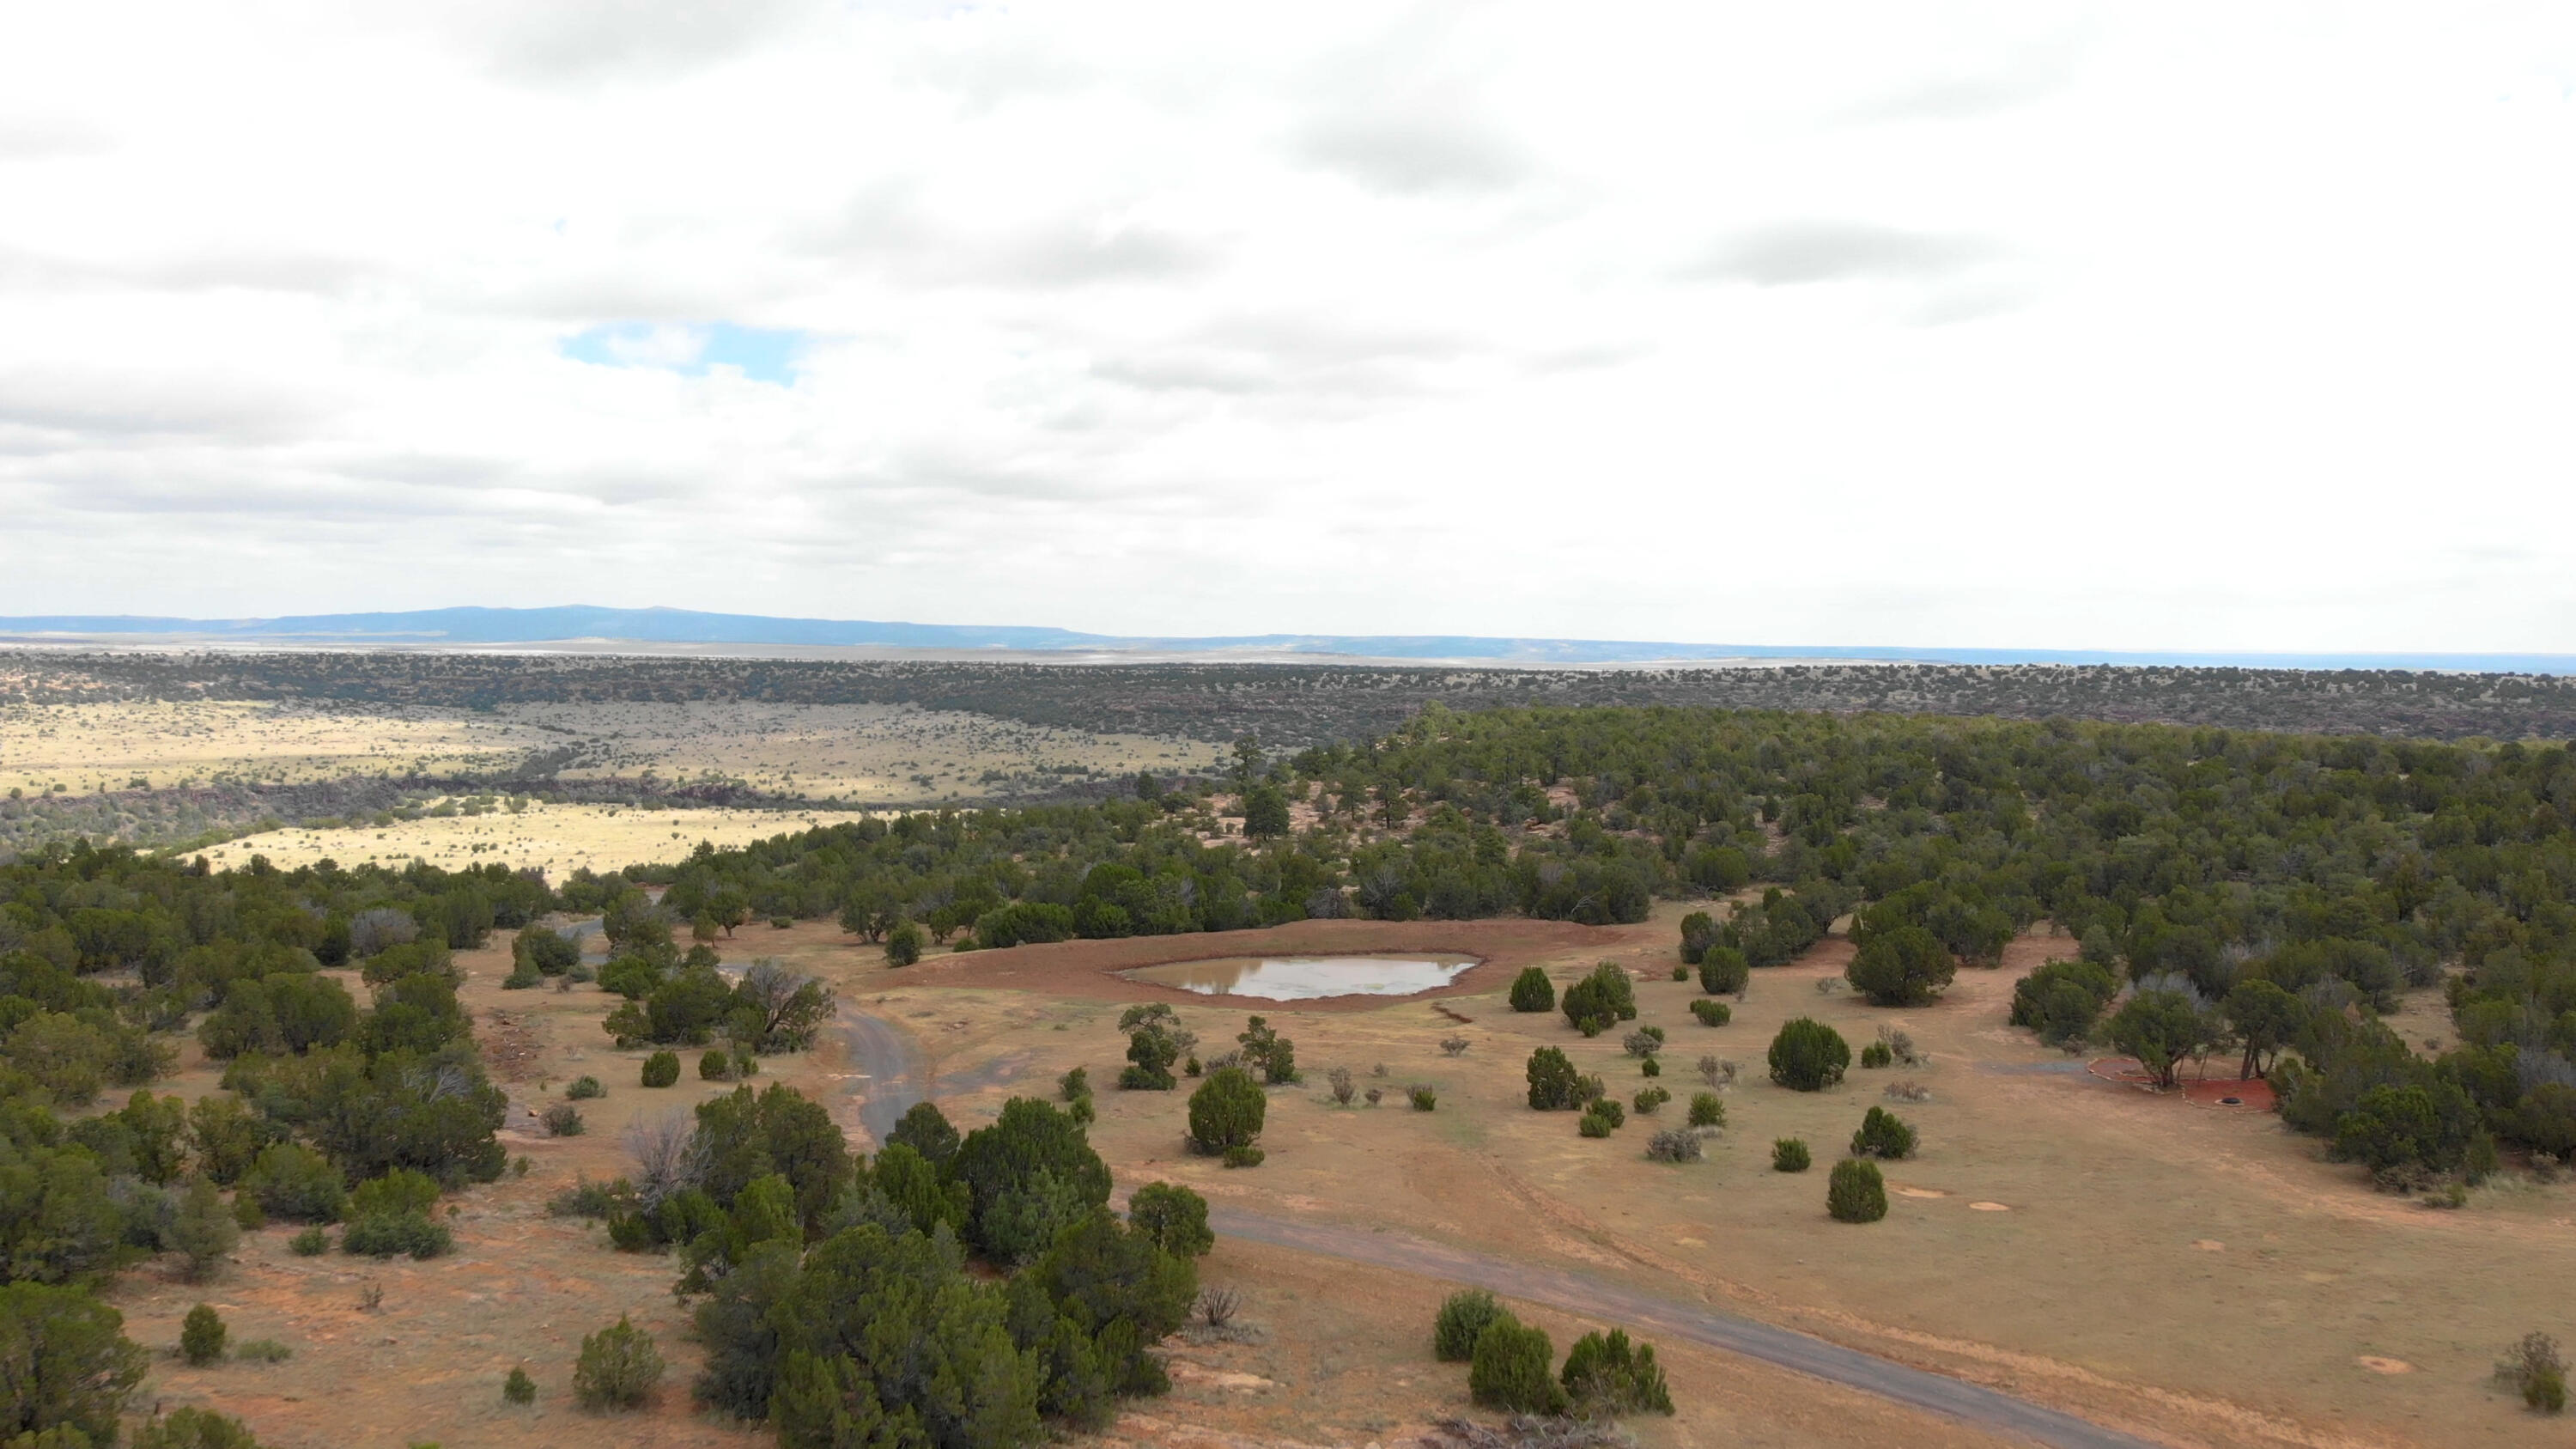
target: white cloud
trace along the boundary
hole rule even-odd
[[[259,613],[584,600],[810,615],[1024,622],[1136,633],[1464,632],[1787,643],[2576,650],[2576,448],[2561,418],[2576,378],[2576,199],[2554,182],[2576,159],[2576,38],[2562,8],[1900,6],[1589,11],[1556,6],[807,3],[212,7],[117,1],[15,9],[0,25],[1,612]]]

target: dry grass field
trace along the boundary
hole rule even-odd
[[[1731,1026],[1704,1029],[1685,1010],[1696,984],[1670,981],[1675,905],[1641,927],[1593,929],[1541,922],[1307,922],[1272,933],[1054,945],[931,959],[899,972],[825,923],[743,929],[726,956],[780,955],[831,980],[845,1009],[889,1023],[919,1049],[942,1107],[966,1130],[1081,1064],[1102,1087],[1093,1138],[1122,1183],[1183,1181],[1218,1205],[1389,1240],[1465,1247],[1790,1327],[2015,1393],[2176,1445],[2358,1446],[2561,1443],[2564,1431],[2488,1387],[2487,1366],[2503,1345],[2533,1327],[2560,1329],[2576,1264],[2576,1189],[2511,1176],[2447,1213],[2378,1194],[2268,1116],[2203,1107],[2098,1080],[2003,1024],[2011,982],[2053,944],[2025,937],[1998,972],[1967,971],[1938,1006],[1885,1012],[1833,990],[1848,946],[1830,939],[1797,965],[1758,973]],[[115,1292],[140,1341],[165,1344],[200,1297],[224,1309],[239,1336],[275,1336],[298,1350],[284,1365],[157,1366],[151,1392],[167,1403],[213,1401],[284,1447],[767,1443],[693,1413],[684,1388],[693,1363],[665,1261],[613,1254],[596,1227],[543,1215],[543,1200],[576,1178],[619,1172],[623,1122],[688,1106],[719,1087],[639,1088],[638,1053],[613,1050],[597,1025],[611,1000],[597,990],[501,992],[505,948],[464,957],[478,1031],[524,1122],[584,1071],[609,1084],[581,1138],[510,1134],[530,1173],[458,1197],[459,1255],[424,1265],[288,1256],[282,1227],[249,1236],[238,1267],[205,1289],[133,1272]],[[1466,1404],[1462,1369],[1430,1360],[1426,1330],[1441,1282],[1228,1238],[1203,1265],[1208,1281],[1243,1289],[1252,1343],[1173,1343],[1175,1394],[1136,1404],[1108,1441],[1162,1445],[1392,1445]],[[1674,1167],[1644,1161],[1645,1117],[1603,1141],[1578,1137],[1573,1114],[1528,1111],[1521,1069],[1534,1045],[1555,1044],[1628,1094],[1645,1081],[1611,1036],[1586,1042],[1557,1015],[1515,1015],[1501,997],[1511,969],[1536,961],[1565,981],[1605,957],[1631,966],[1644,1020],[1667,1029],[1665,1120],[1678,1120],[1704,1052],[1742,1065],[1708,1162]],[[1116,1092],[1116,1003],[1160,995],[1216,1050],[1257,1011],[1295,1040],[1308,1083],[1272,1091],[1263,1167],[1231,1172],[1181,1150],[1186,1093]],[[1635,1425],[1645,1446],[1996,1443],[1962,1426],[1734,1357],[1666,1343],[1679,1417]],[[1277,1004],[1160,993],[1103,974],[1146,961],[1274,949],[1403,950],[1437,946],[1487,961],[1447,992],[1393,1002]],[[1919,1157],[1890,1165],[1893,1209],[1884,1223],[1846,1227],[1823,1213],[1824,1177],[1863,1112],[1895,1080],[1928,1087],[1931,1101],[1889,1104],[1923,1133]],[[653,1329],[674,1368],[655,1412],[605,1420],[570,1410],[566,1383],[578,1338],[622,1312]],[[1780,1021],[1803,1013],[1863,1043],[1884,1023],[1911,1032],[1929,1065],[1864,1072],[1824,1094],[1794,1094],[1763,1080],[1763,1050]],[[860,1107],[875,1080],[836,1027],[816,1051],[763,1066],[825,1102],[864,1146]],[[1337,1064],[1390,1093],[1381,1107],[1334,1105],[1324,1081]],[[1770,1140],[1794,1134],[1814,1146],[1817,1168],[1794,1177],[1769,1170]],[[523,1361],[542,1388],[533,1410],[504,1406],[499,1379]],[[1558,1342],[1610,1322],[1529,1308]],[[1407,1111],[1402,1086],[1436,1085],[1436,1112]],[[358,1307],[367,1280],[386,1288],[380,1310]],[[213,1081],[201,1065],[181,1078],[192,1095]]]
[[[1200,741],[1050,728],[975,714],[892,705],[803,705],[736,702],[505,705],[488,712],[396,706],[322,707],[298,703],[148,702],[0,706],[0,790],[89,792],[224,781],[303,783],[352,775],[451,775],[507,771],[533,753],[576,748],[567,778],[656,776],[668,782],[717,777],[789,796],[856,804],[978,798],[1028,791],[1086,775],[1210,769],[1221,751]]]
[[[200,852],[217,868],[241,867],[256,853],[287,870],[328,858],[348,867],[372,861],[395,865],[417,858],[447,869],[492,863],[541,869],[559,883],[577,866],[602,871],[627,865],[675,860],[688,854],[702,839],[729,848],[780,834],[861,818],[864,812],[654,808],[535,801],[516,814],[506,810],[339,829],[287,828],[250,835]]]

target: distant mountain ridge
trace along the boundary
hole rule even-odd
[[[1922,661],[1967,664],[2121,664],[2263,668],[2432,670],[2486,673],[2576,674],[2576,654],[2399,652],[2367,653],[2224,652],[1750,645],[1475,636],[1265,635],[1184,637],[1116,636],[1041,626],[996,626],[789,618],[663,608],[627,609],[576,605],[534,608],[475,607],[221,620],[121,615],[51,615],[0,617],[0,636],[168,636],[212,642],[427,646],[529,644],[581,639],[672,645],[712,644],[1117,654],[1222,653],[1247,657],[1344,658],[1551,665],[1750,660]]]

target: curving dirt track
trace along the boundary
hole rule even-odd
[[[1914,1368],[1801,1333],[1606,1283],[1579,1274],[1496,1258],[1399,1234],[1280,1219],[1212,1205],[1209,1223],[1219,1234],[1372,1266],[1481,1287],[1507,1296],[1642,1328],[1734,1353],[2057,1449],[2152,1449],[2155,1443],[1992,1389]],[[856,1075],[849,1091],[862,1096],[861,1119],[878,1142],[911,1105],[924,1099],[927,1078],[921,1053],[900,1026],[844,1007],[836,1021]]]

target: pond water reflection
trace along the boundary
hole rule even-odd
[[[1404,996],[1446,985],[1478,963],[1479,958],[1455,953],[1433,953],[1403,957],[1349,956],[1327,957],[1238,957],[1206,959],[1145,967],[1119,973],[1125,978],[1210,995],[1230,995],[1280,1001],[1304,1000],[1354,995]]]

